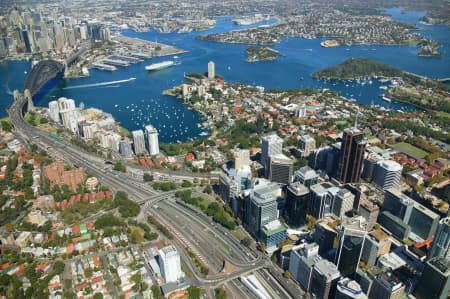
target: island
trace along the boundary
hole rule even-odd
[[[279,54],[278,51],[268,47],[252,46],[246,49],[246,53],[249,57],[245,60],[248,62],[268,61],[277,59]]]
[[[393,100],[411,105],[423,110],[433,113],[436,118],[441,118],[444,123],[448,123],[450,115],[450,102],[447,97],[450,90],[450,86],[443,83],[444,80],[435,80],[422,76],[397,69],[389,65],[363,58],[351,58],[341,64],[327,68],[312,74],[313,78],[332,80],[356,80],[375,77],[380,78],[384,78],[383,81],[386,82],[390,80],[393,84],[388,87],[384,86],[385,92],[382,98],[389,101]]]
[[[341,43],[337,40],[325,40],[320,43],[322,47],[328,48],[329,47],[336,47],[341,46]]]

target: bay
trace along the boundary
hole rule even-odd
[[[356,99],[358,103],[380,105],[387,108],[407,110],[414,109],[406,104],[384,102],[380,96],[383,92],[379,87],[384,84],[375,79],[363,85],[355,82],[324,81],[311,78],[311,74],[324,68],[341,63],[352,57],[363,57],[379,61],[410,72],[435,78],[445,78],[450,77],[449,27],[445,26],[431,26],[420,24],[419,19],[424,12],[407,12],[403,15],[400,9],[390,9],[386,11],[396,20],[416,24],[423,30],[417,32],[440,42],[444,46],[440,49],[443,57],[417,57],[418,46],[360,46],[325,48],[320,46],[321,39],[287,38],[272,48],[285,55],[274,61],[251,63],[245,62],[247,45],[237,44],[227,44],[196,40],[197,35],[225,32],[246,27],[234,25],[230,17],[220,18],[215,28],[204,32],[160,34],[154,30],[143,33],[137,33],[131,30],[121,31],[122,35],[174,45],[190,52],[178,55],[181,65],[157,72],[147,73],[144,68],[148,64],[170,59],[171,57],[156,58],[125,68],[120,68],[115,72],[92,70],[89,78],[65,80],[49,83],[35,98],[36,105],[47,106],[48,102],[63,96],[74,99],[78,105],[82,101],[86,107],[96,107],[111,113],[125,127],[130,130],[141,128],[145,125],[152,124],[158,129],[161,142],[170,142],[183,141],[200,136],[203,131],[198,125],[202,120],[195,111],[188,109],[176,98],[160,95],[162,91],[184,82],[183,74],[190,72],[206,72],[208,61],[215,61],[216,73],[222,75],[227,82],[240,82],[272,88],[327,88],[341,92],[346,97]],[[24,85],[17,83],[25,78],[23,71],[29,70],[29,62],[9,62],[6,68],[0,67],[0,78],[17,76],[8,86],[9,91]],[[69,88],[83,85],[128,79],[135,76],[135,81],[105,86],[98,86],[82,88]],[[12,101],[6,87],[2,86],[0,108],[5,107]],[[261,24],[269,24],[276,21],[271,20]]]

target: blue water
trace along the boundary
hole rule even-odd
[[[348,98],[355,98],[359,103],[368,104],[374,103],[388,108],[408,110],[412,108],[402,103],[386,103],[379,98],[383,91],[378,87],[383,84],[374,79],[372,84],[359,85],[354,82],[326,82],[311,78],[311,74],[326,67],[338,64],[352,57],[364,57],[383,62],[407,71],[435,78],[450,77],[449,27],[445,26],[427,26],[418,23],[419,18],[424,14],[420,12],[409,12],[401,15],[401,9],[386,10],[397,20],[415,24],[426,30],[418,32],[442,43],[443,57],[437,58],[417,57],[417,46],[361,46],[326,48],[320,46],[321,39],[288,38],[273,47],[285,56],[275,61],[251,63],[245,62],[247,45],[214,43],[194,39],[199,34],[219,33],[246,27],[235,25],[230,18],[221,18],[214,29],[202,33],[193,32],[189,34],[159,34],[154,30],[144,33],[137,33],[131,30],[123,31],[122,35],[171,44],[190,52],[178,55],[182,65],[161,71],[150,73],[145,72],[144,65],[170,59],[170,57],[157,58],[113,72],[90,70],[91,77],[56,82],[47,86],[35,99],[38,105],[46,106],[49,101],[62,96],[75,99],[76,103],[84,102],[86,107],[97,107],[110,113],[130,131],[151,123],[159,130],[161,142],[175,142],[197,137],[202,131],[197,125],[201,120],[198,114],[182,105],[181,101],[171,97],[161,95],[162,91],[184,82],[183,72],[206,72],[208,61],[214,61],[216,65],[216,73],[222,75],[229,82],[242,82],[267,88],[327,88],[339,91]],[[22,62],[15,63],[0,71],[0,77],[6,71],[10,77],[9,69],[17,75],[17,81],[24,81],[23,69],[29,69],[29,64]],[[136,81],[107,86],[70,89],[65,87],[127,79],[136,76]],[[12,99],[8,95],[0,104],[7,105]],[[15,81],[17,87],[24,86]],[[275,22],[271,20],[264,24]]]

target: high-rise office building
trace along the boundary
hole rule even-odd
[[[146,135],[147,137],[147,145],[149,153],[151,156],[159,154],[158,131],[151,125],[147,125],[145,128]]]
[[[373,282],[369,297],[371,299],[398,299],[403,298],[405,291],[405,287],[403,283],[397,278],[393,272],[389,271],[387,272],[382,272],[378,274]]]
[[[377,258],[384,254],[388,254],[390,252],[391,244],[392,243],[388,235],[380,229],[372,231],[366,235],[366,238],[364,242],[363,250],[361,258],[366,264],[370,266],[375,266]]]
[[[59,109],[58,102],[56,101],[51,101],[50,103],[49,101],[49,106],[48,113],[49,117],[54,121],[59,123],[60,121]]]
[[[162,275],[166,283],[175,282],[184,276],[182,270],[181,272],[180,256],[176,248],[172,245],[159,249],[158,254],[158,260]]]
[[[345,189],[340,189],[337,193],[334,199],[333,204],[332,210],[335,215],[340,218],[344,216],[353,209],[353,205],[355,197],[349,190]]]
[[[278,135],[274,134],[262,137],[261,161],[262,164],[268,172],[269,161],[269,157],[275,155],[282,154],[282,151],[283,141]]]
[[[394,161],[388,160],[378,161],[375,167],[373,178],[374,182],[383,189],[396,188],[399,184],[403,167],[398,163]]]
[[[129,139],[125,137],[119,143],[119,151],[121,155],[125,158],[130,158],[134,155],[133,154],[131,147],[130,141]]]
[[[286,193],[286,211],[288,220],[288,224],[292,227],[300,227],[306,223],[306,216],[308,208],[310,193],[308,188],[299,182],[290,184],[287,188]]]
[[[291,250],[289,265],[289,272],[292,278],[299,283],[303,290],[307,292],[309,291],[310,283],[314,265],[323,258],[318,254],[319,246],[315,243],[311,243],[306,245],[302,248],[297,250]]]
[[[235,164],[235,169],[237,170],[244,169],[248,169],[250,165],[250,153],[248,149],[238,149],[240,150],[236,150],[234,154]]]
[[[365,226],[362,222],[364,222],[364,218],[360,217],[355,218],[346,218],[341,224],[339,235],[339,239],[335,259],[335,263],[343,276],[352,277],[358,268],[362,253],[365,239],[367,232]]]
[[[260,186],[255,186],[250,192],[248,203],[245,214],[246,215],[246,219],[245,223],[250,233],[259,238],[260,238],[261,234],[261,230],[263,226],[273,221],[278,219],[277,202],[277,194],[281,191],[277,184],[271,183],[273,184],[264,184]]]
[[[325,259],[322,259],[314,265],[313,270],[311,277],[310,287],[310,291],[309,291],[313,298],[322,299],[334,298],[336,291],[338,281],[340,277],[340,273],[334,264]]]
[[[345,277],[343,277],[337,282],[337,287],[335,299],[368,299],[367,295],[362,291],[360,285],[355,281]]]
[[[335,228],[330,226],[327,222],[323,221],[316,223],[315,227],[314,240],[319,246],[319,254],[323,256],[327,256],[329,251],[330,251],[335,247],[333,243],[337,242],[338,236],[338,232]]]
[[[403,222],[408,223],[414,206],[414,201],[409,197],[404,194],[398,189],[393,188],[386,191],[384,202],[382,207],[382,211],[388,211],[393,215],[399,217]]]
[[[300,154],[301,157],[309,157],[310,153],[314,151],[316,143],[315,144],[315,139],[309,135],[302,135],[299,140],[297,149]]]
[[[294,162],[283,154],[278,154],[269,156],[269,170],[266,178],[271,181],[286,185],[291,183],[292,179],[293,168]]]
[[[215,65],[213,61],[210,61],[208,64],[208,79],[210,80],[214,80],[215,78]]]
[[[364,158],[363,169],[361,176],[362,179],[371,180],[372,180],[375,172],[375,168],[378,161],[381,157],[378,157],[378,155],[369,155],[365,160]]]
[[[359,206],[358,214],[366,219],[367,229],[369,231],[371,231],[374,226],[376,225],[379,213],[379,209],[378,205],[370,201],[367,200],[362,202]]]
[[[142,130],[134,130],[136,131],[132,131],[133,141],[135,154],[138,155],[144,153],[146,153],[145,141],[144,134]]]
[[[319,174],[314,171],[311,167],[307,166],[304,166],[294,172],[294,175],[293,182],[299,182],[305,186],[309,188],[313,185],[317,184],[318,182]]]
[[[421,279],[418,284],[415,295],[419,299],[426,299],[430,298],[437,299],[447,299],[450,293],[450,259],[443,257],[435,257],[425,263],[425,266],[422,274]]]
[[[408,237],[415,242],[419,242],[429,240],[434,236],[436,231],[439,224],[440,216],[424,206],[414,200],[413,204],[414,203],[410,218],[407,224],[411,227],[411,232]]]
[[[261,242],[265,243],[266,245],[266,250],[275,251],[277,248],[279,243],[280,243],[286,240],[286,226],[283,224],[278,220],[274,220],[264,225],[261,229]]]
[[[310,189],[311,192],[309,210],[310,214],[317,219],[321,219],[327,214],[332,213],[332,207],[335,196],[339,190],[339,188],[327,182],[324,183],[317,184],[311,186]]]
[[[450,260],[450,218],[447,217],[440,220],[436,233],[429,252],[427,258],[429,260],[436,257],[444,257]]]
[[[365,136],[363,132],[359,130],[356,127],[345,129],[343,135],[338,166],[337,177],[340,182],[344,184],[347,183],[358,183],[360,178],[364,159],[364,154],[366,145],[366,141],[364,139]]]

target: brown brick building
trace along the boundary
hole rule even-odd
[[[44,171],[45,177],[51,181],[52,187],[55,183],[60,187],[63,185],[68,185],[74,190],[76,190],[77,186],[84,183],[86,176],[83,168],[80,168],[72,170],[64,170],[64,161],[56,161],[51,164],[44,167]]]

